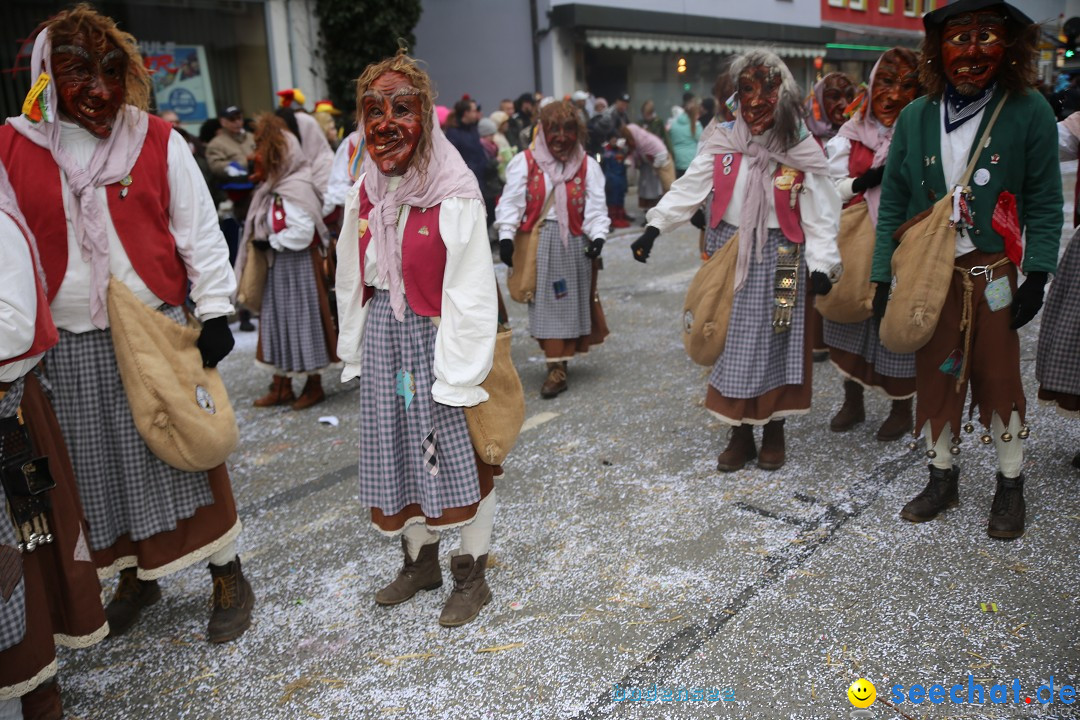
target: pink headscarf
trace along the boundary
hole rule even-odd
[[[414,156],[396,189],[390,190],[390,177],[382,174],[369,154],[363,159],[364,188],[374,207],[369,215],[369,226],[376,251],[378,276],[389,286],[391,307],[397,320],[404,321],[405,300],[402,270],[401,246],[397,239],[396,227],[400,206],[426,208],[434,207],[448,198],[474,199],[482,202],[482,196],[475,175],[468,167],[457,150],[446,138],[436,119],[431,117],[431,135],[426,166],[422,172],[418,168],[420,158]]]
[[[739,111],[733,126],[729,128],[719,123],[703,142],[699,152],[712,154],[739,153],[744,156],[744,164],[748,172],[746,192],[740,215],[738,256],[736,265],[735,290],[740,290],[748,274],[751,250],[756,245],[758,263],[763,259],[763,249],[767,234],[768,219],[773,182],[769,169],[774,161],[808,173],[828,175],[827,161],[822,149],[812,135],[807,134],[801,141],[789,148],[780,148],[778,140],[771,131],[754,137]]]
[[[863,103],[851,118],[840,128],[838,135],[861,143],[874,152],[871,168],[883,167],[887,159],[895,127],[886,127],[873,116],[872,107],[872,93],[875,76],[882,59],[879,57],[870,75]],[[872,222],[876,227],[882,187],[880,184],[865,191],[863,195],[867,203],[867,209]]]
[[[580,143],[576,143],[573,150],[565,165],[555,158],[548,147],[542,125],[538,121],[532,153],[535,160],[540,168],[554,183],[556,216],[564,249],[568,247],[569,237],[569,214],[567,204],[566,184],[579,172],[585,153]]]
[[[38,124],[23,116],[9,118],[8,123],[19,133],[37,145],[50,151],[55,161],[67,177],[69,190],[78,202],[70,204],[71,220],[83,261],[91,265],[90,312],[93,324],[100,329],[107,327],[106,299],[109,277],[109,243],[105,208],[98,200],[94,190],[120,181],[129,174],[141,152],[148,125],[147,114],[130,105],[123,106],[118,114],[109,137],[99,141],[87,168],[83,169],[60,145],[61,129],[56,115],[58,111],[57,96],[51,66],[51,42],[46,29],[38,34],[32,53],[30,66],[32,83],[41,72],[47,74],[50,79],[45,91],[45,101],[51,112]]]
[[[822,117],[824,113],[824,92],[826,79],[833,75],[839,75],[843,73],[829,73],[815,84],[805,104],[805,115],[804,120],[811,134],[824,140],[828,140],[836,135],[838,130],[829,117]]]

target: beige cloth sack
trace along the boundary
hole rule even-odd
[[[874,286],[869,280],[875,244],[875,231],[865,200],[842,210],[837,242],[844,270],[839,280],[828,294],[816,296],[816,307],[823,317],[836,323],[859,323],[871,317]]]
[[[531,303],[535,295],[537,272],[537,254],[539,242],[539,233],[554,200],[555,193],[552,189],[532,230],[528,232],[517,232],[514,239],[513,266],[507,270],[507,287],[512,300],[521,303]]]
[[[475,406],[464,408],[468,429],[473,446],[482,460],[489,465],[501,465],[516,442],[525,418],[525,402],[522,384],[511,359],[511,329],[505,329],[497,334],[492,368],[481,386],[489,395],[489,399]]]
[[[107,306],[117,364],[136,428],[151,451],[164,462],[178,469],[191,472],[205,471],[222,464],[239,442],[235,415],[218,370],[204,367],[197,345],[200,329],[179,324],[141,302],[125,285],[114,277],[110,279]]]
[[[886,348],[897,353],[912,353],[923,347],[934,334],[951,282],[954,264],[957,231],[951,223],[953,200],[952,193],[947,193],[935,205],[898,228],[893,237],[900,242],[892,257],[893,285],[886,312],[880,326],[880,339]],[[958,186],[966,188],[983,148],[989,144],[990,133],[1008,97],[1006,92],[999,102],[980,139]]]
[[[255,314],[260,314],[269,268],[266,251],[254,247],[251,239],[247,239],[246,258],[238,286],[237,302]]]
[[[699,365],[712,366],[724,349],[733,302],[735,269],[738,253],[739,237],[737,232],[720,250],[715,253],[699,268],[690,284],[684,303],[683,316],[683,343],[689,357]]]

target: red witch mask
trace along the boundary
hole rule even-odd
[[[854,99],[854,87],[847,76],[839,73],[833,73],[825,77],[822,92],[823,103],[822,112],[831,124],[835,126],[842,125],[846,120],[844,113],[846,108]]]
[[[543,129],[547,145],[553,157],[561,163],[566,163],[569,159],[579,141],[578,136],[578,123],[576,118],[570,117],[555,117],[543,122]]]
[[[901,110],[919,95],[919,85],[916,68],[906,63],[890,63],[882,62],[877,68],[871,93],[871,107],[874,117],[885,127],[893,127]]]
[[[391,71],[383,74],[374,81],[362,97],[361,106],[366,148],[381,173],[387,176],[403,176],[410,164],[423,133],[421,93],[403,73]]]
[[[1007,32],[1004,18],[993,12],[978,12],[959,16],[948,21],[944,29],[941,48],[943,67],[948,80],[961,95],[977,95],[994,81],[1003,60],[1006,50]]]
[[[125,100],[125,84],[128,59],[126,53],[111,41],[107,41],[101,51],[94,49],[94,44],[81,32],[65,43],[53,46],[51,62],[61,113],[97,137],[103,139],[110,136],[115,119]]]
[[[764,65],[745,68],[740,74],[738,80],[738,98],[742,116],[749,127],[752,135],[761,135],[775,124],[775,113],[782,79],[779,71]]]

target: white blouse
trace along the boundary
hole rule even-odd
[[[299,207],[282,197],[282,203],[285,214],[286,227],[278,233],[271,232],[267,239],[273,249],[277,251],[303,251],[309,248],[313,242],[315,230],[315,219]],[[268,227],[273,227],[273,217],[274,207],[272,203],[267,214]]]
[[[836,243],[841,207],[841,201],[831,178],[806,172],[803,182],[804,190],[800,198],[801,224],[805,239],[805,257],[809,270],[830,273],[842,261]],[[664,234],[685,223],[704,202],[713,188],[714,154],[700,151],[683,175],[647,214],[647,224],[654,227]],[[722,218],[724,222],[738,227],[746,189],[748,172],[747,163],[743,161],[738,170],[731,200]],[[769,192],[768,228],[780,228],[773,201],[773,193]],[[773,162],[769,169],[770,175],[775,173],[777,163]]]
[[[170,191],[169,227],[191,283],[190,296],[196,304],[196,315],[200,321],[233,313],[231,299],[236,289],[236,281],[229,259],[228,247],[219,227],[217,211],[203,177],[184,139],[177,132],[171,132],[167,147],[167,174]],[[59,170],[61,177],[64,208],[67,217],[68,245],[68,265],[62,284],[51,305],[56,327],[73,332],[84,332],[95,329],[90,313],[91,268],[83,259],[71,220],[70,208],[76,201],[70,192],[65,174]],[[152,293],[135,271],[119,238],[109,213],[105,187],[94,189],[98,201],[104,209],[110,246],[110,270],[145,304],[156,307],[164,302]],[[61,147],[85,168],[100,141],[80,126],[61,121]]]
[[[825,146],[826,153],[828,157],[828,164],[829,172],[843,204],[851,200],[856,194],[852,187],[855,178],[849,177],[849,163],[851,151],[851,142],[848,138],[837,135],[830,139]]]
[[[36,306],[36,286],[34,280],[35,271],[29,248],[20,228],[6,213],[0,212],[0,361],[19,356],[29,350],[35,338]],[[24,375],[38,363],[39,355],[0,366],[0,382],[11,382]]]
[[[496,209],[494,223],[500,239],[513,239],[525,213],[528,176],[528,165],[524,152],[520,152],[511,159],[506,168],[506,182]],[[587,239],[606,239],[610,225],[610,219],[607,212],[604,175],[600,165],[591,157],[587,157],[585,210],[582,229]],[[552,184],[550,177],[544,172],[545,201]],[[556,209],[553,204],[544,220],[557,220]]]
[[[446,405],[468,407],[484,402],[490,396],[478,385],[485,380],[492,365],[498,318],[495,278],[486,226],[486,210],[481,200],[448,197],[440,204],[439,231],[447,252],[443,281],[441,318],[432,318],[438,328],[435,345],[433,371],[436,379],[431,389],[434,400]],[[361,179],[347,192],[342,230],[337,245],[336,289],[340,325],[337,354],[344,363],[342,382],[361,375],[362,343],[370,303],[363,305],[359,250],[360,231],[358,217]],[[388,284],[377,272],[377,253],[374,242],[368,244],[364,260],[364,284],[379,289],[388,289]],[[415,209],[402,205],[397,224],[397,243],[401,243],[408,216]]]

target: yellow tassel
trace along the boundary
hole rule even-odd
[[[44,119],[41,106],[39,99],[44,92],[50,81],[49,75],[43,72],[31,88],[23,102],[22,109],[22,114],[26,115],[32,122],[40,122]]]

